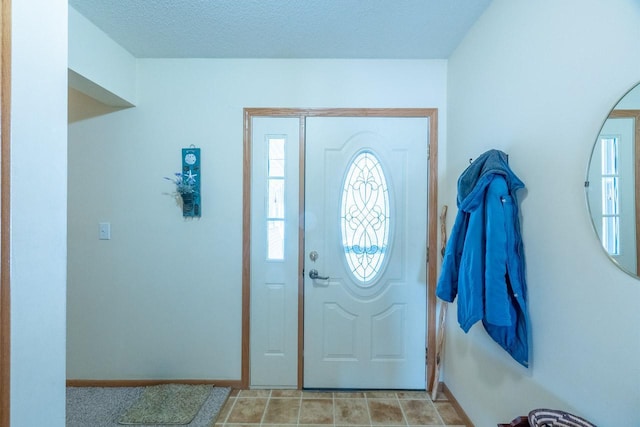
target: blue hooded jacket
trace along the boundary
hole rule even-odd
[[[476,322],[481,320],[488,334],[518,362],[524,366],[528,367],[528,317],[526,305],[526,289],[523,246],[520,231],[518,207],[515,192],[525,185],[509,168],[506,154],[498,150],[491,150],[478,157],[462,174],[458,180],[457,214],[445,252],[441,275],[437,283],[436,295],[443,300],[453,302],[457,294],[458,302],[458,321],[465,334]]]

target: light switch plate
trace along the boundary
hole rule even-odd
[[[99,223],[99,239],[102,240],[110,240],[111,238],[111,234],[110,223],[106,222],[101,222],[103,223]]]

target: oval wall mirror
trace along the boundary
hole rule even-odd
[[[624,95],[610,112],[603,125],[594,144],[587,170],[585,185],[586,200],[594,229],[607,255],[617,266],[627,273],[638,278],[638,267],[640,263],[640,227],[638,222],[640,212],[640,83]]]

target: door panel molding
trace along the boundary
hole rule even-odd
[[[251,178],[252,132],[251,125],[253,117],[297,117],[300,121],[300,197],[299,197],[301,221],[304,225],[304,174],[304,164],[305,152],[304,148],[305,122],[306,117],[425,117],[429,122],[429,155],[427,227],[427,256],[425,260],[427,275],[427,376],[426,380],[427,390],[431,392],[435,382],[435,354],[436,302],[435,291],[437,276],[437,223],[438,219],[437,208],[437,160],[438,110],[434,108],[314,108],[309,109],[287,108],[245,108],[243,112],[244,117],[243,124],[243,232],[242,297],[241,383],[242,388],[248,388],[250,376],[250,316],[251,238]],[[302,388],[303,380],[303,332],[304,304],[302,267],[304,262],[302,249],[298,261],[299,274],[298,295],[298,389]],[[303,229],[299,233],[300,248],[304,247]]]

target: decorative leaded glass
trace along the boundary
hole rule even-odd
[[[342,243],[347,263],[354,277],[364,285],[371,284],[381,269],[386,252],[389,239],[389,228],[390,214],[387,181],[379,160],[372,151],[362,151],[353,159],[345,175],[341,207],[340,205]]]

